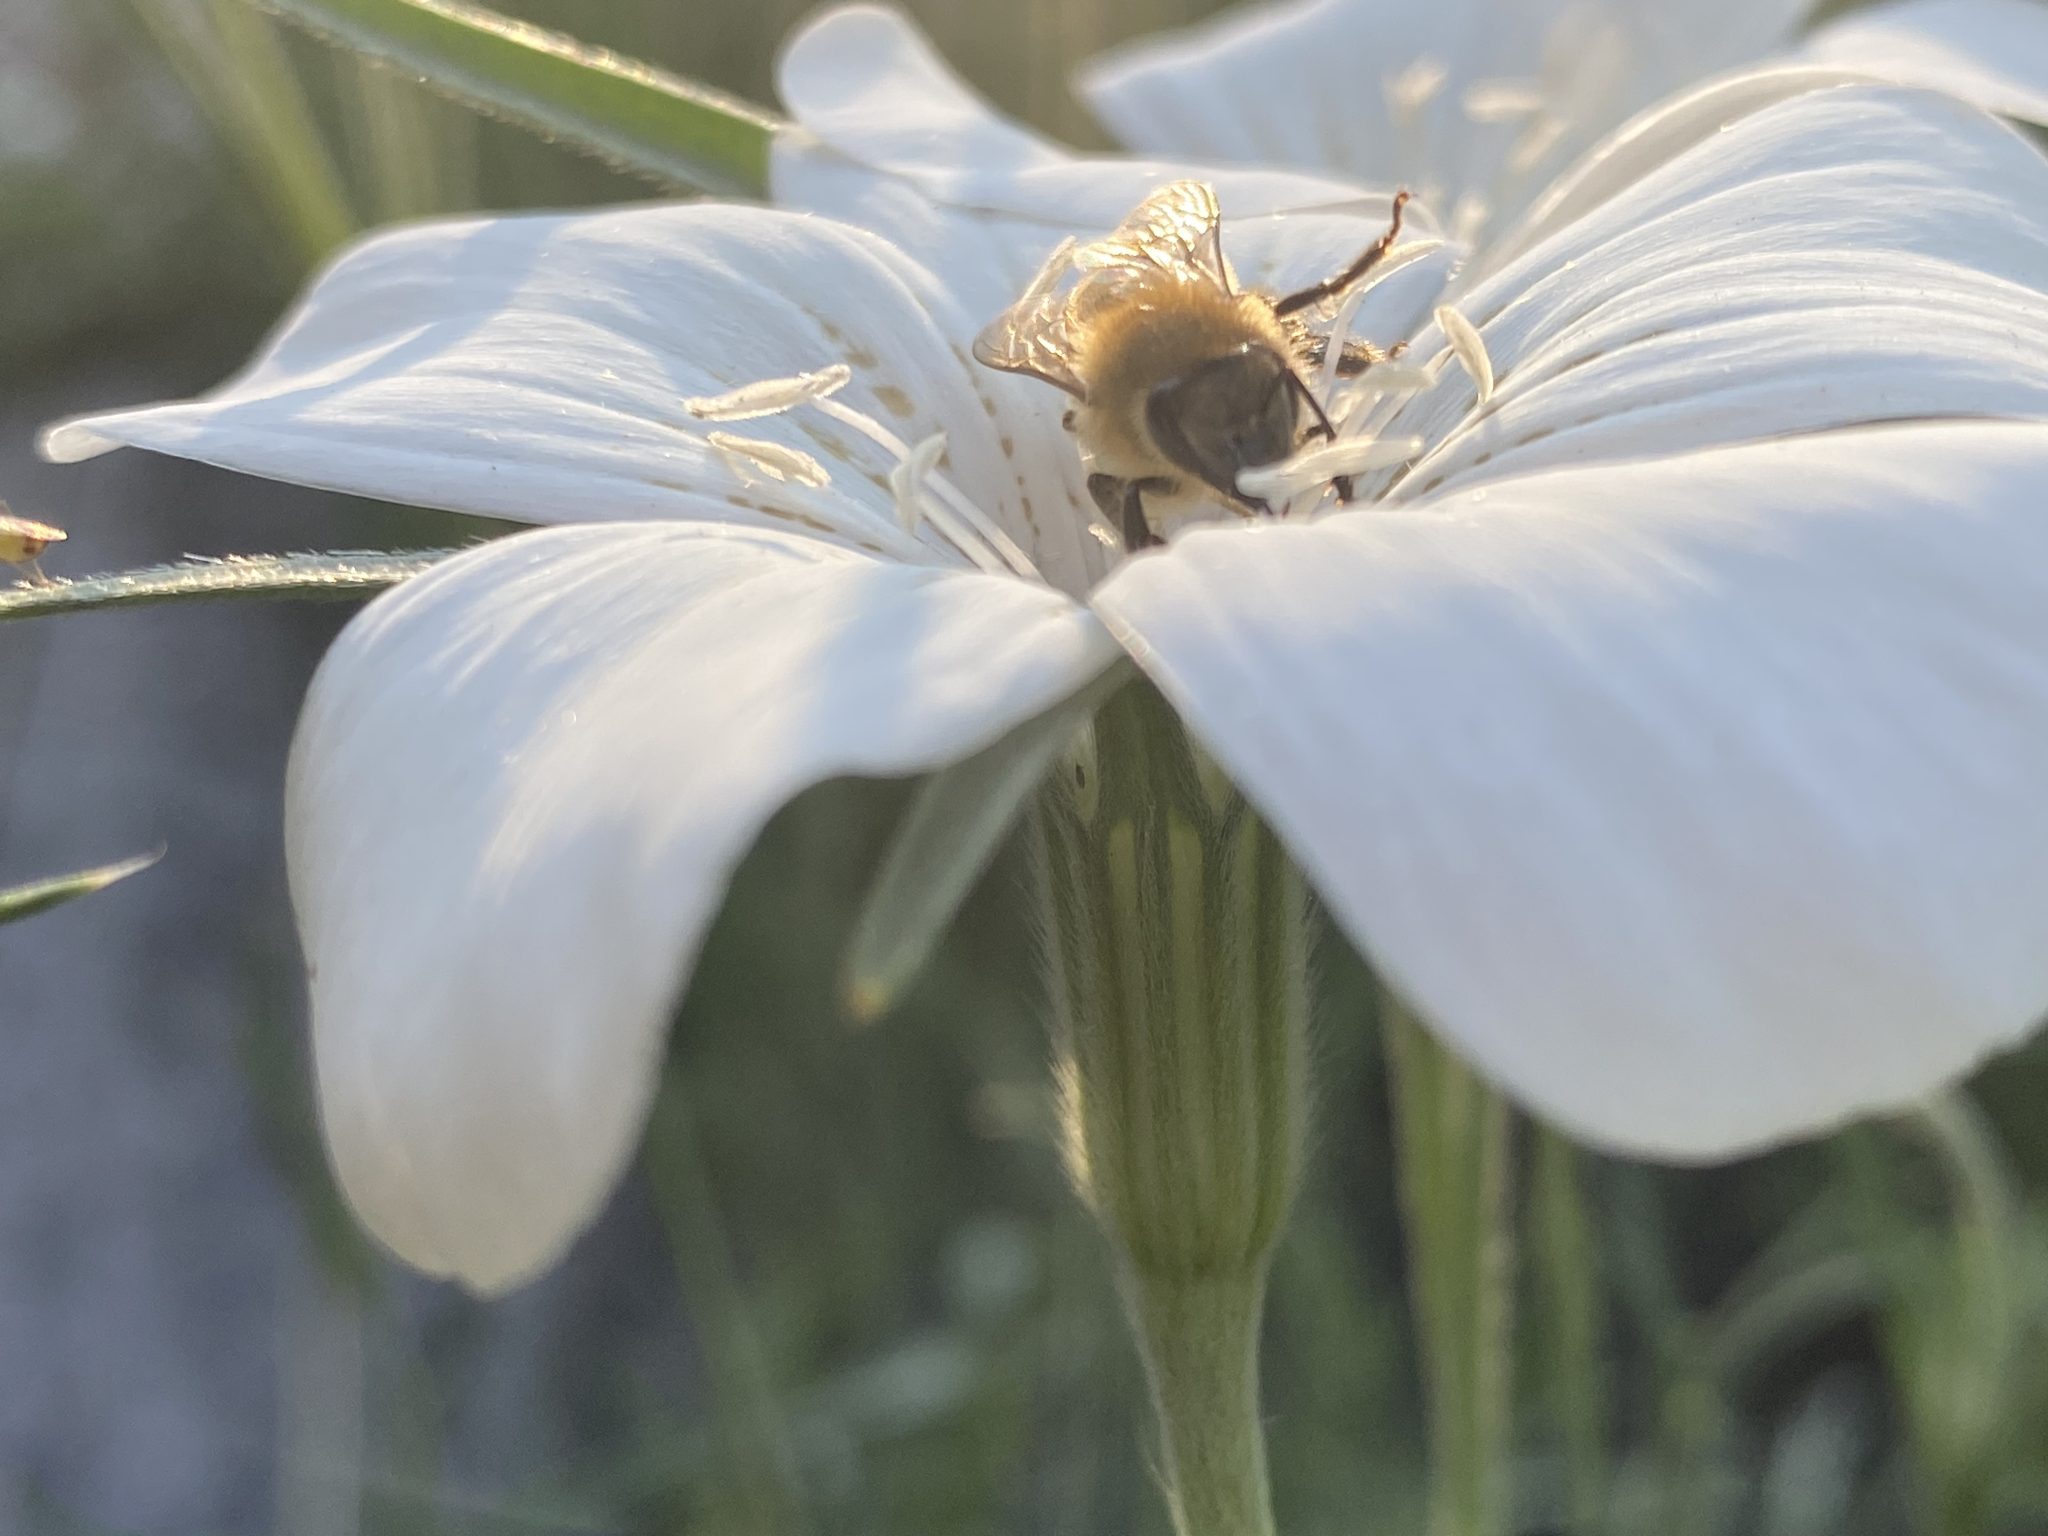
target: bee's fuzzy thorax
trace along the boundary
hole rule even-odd
[[[1096,310],[1075,337],[1074,368],[1088,391],[1082,410],[1083,436],[1103,471],[1136,479],[1159,473],[1163,465],[1145,424],[1145,405],[1153,389],[1205,362],[1239,351],[1248,344],[1267,346],[1284,356],[1292,354],[1292,339],[1268,300],[1256,294],[1228,294],[1209,283],[1190,281],[1164,272],[1147,290]]]

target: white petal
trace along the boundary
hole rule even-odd
[[[1631,1152],[1685,1158],[1726,1155],[1912,1099],[2024,1035],[2048,1006],[2048,425],[1964,423],[1853,432],[1505,482],[1423,507],[1203,530],[1122,567],[1095,604],[1288,843],[1342,926],[1452,1043],[1510,1091],[1579,1134]]]
[[[1807,0],[1661,0],[1654,3],[1589,8],[1582,0],[1435,0],[1298,0],[1292,4],[1248,6],[1174,37],[1145,40],[1093,62],[1077,82],[1084,98],[1124,144],[1141,152],[1315,168],[1373,183],[1406,184],[1451,206],[1467,193],[1512,210],[1520,193],[1492,184],[1512,150],[1513,132],[1474,120],[1462,110],[1466,91],[1495,81],[1527,79],[1540,71],[1571,125],[1560,148],[1583,146],[1639,108],[1686,81],[1761,55],[1787,39]],[[1422,97],[1408,83],[1420,79],[1435,85]]]
[[[897,10],[853,4],[826,11],[790,37],[778,66],[778,91],[798,130],[778,138],[771,172],[777,202],[834,209],[813,186],[814,179],[830,182],[834,162],[913,181],[929,200],[953,208],[1043,223],[1049,228],[1110,227],[1159,184],[1202,168],[1117,157],[1079,157],[1009,122],[953,73],[911,22]],[[1347,201],[1361,194],[1355,183],[1300,172],[1223,173],[1218,189],[1227,212],[1243,215]]]
[[[943,430],[960,487],[1009,528],[1022,528],[1033,515],[999,428],[976,391],[984,373],[964,350],[973,325],[935,278],[870,235],[813,218],[763,209],[694,205],[429,224],[380,235],[353,249],[321,278],[247,371],[202,400],[85,418],[48,432],[44,451],[69,462],[127,443],[262,475],[414,504],[540,522],[681,518],[803,526],[853,544],[897,550],[902,543],[886,481],[895,460],[871,443],[807,408],[756,422],[750,435],[809,453],[834,477],[826,490],[749,475],[708,441],[714,429],[685,404],[761,381],[848,363],[854,377],[837,399],[865,411],[911,442]]]
[[[313,685],[294,750],[287,805],[293,891],[312,978],[315,1038],[325,1127],[345,1191],[369,1227],[412,1263],[487,1291],[507,1288],[549,1263],[593,1216],[636,1144],[670,1017],[732,870],[769,816],[799,789],[841,774],[893,775],[931,769],[967,754],[1086,683],[1116,654],[1097,622],[1061,595],[1017,580],[876,561],[809,539],[761,530],[656,523],[551,529],[498,541],[377,601],[344,632]]]
[[[1858,11],[1817,30],[1803,52],[1819,63],[1951,92],[1992,111],[2038,123],[2048,122],[2048,10],[2037,0],[1905,0]]]
[[[1807,93],[1741,119],[1578,220],[1459,302],[1484,337],[1498,383],[1490,405],[1476,410],[1471,383],[1455,369],[1377,426],[1435,444],[1393,492],[1402,501],[1533,470],[1856,424],[1931,416],[2048,416],[2048,161],[1998,120],[1936,94],[1862,86]],[[1425,332],[1410,359],[1427,363],[1443,343]]]
[[[1739,73],[1662,101],[1620,127],[1552,181],[1511,230],[1498,229],[1483,259],[1487,271],[1497,270],[1563,227],[1697,144],[1722,132],[1744,117],[1810,91],[1868,82],[1859,72],[1812,65],[1768,67]]]

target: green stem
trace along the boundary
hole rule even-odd
[[[749,1315],[745,1291],[705,1161],[703,1149],[680,1081],[672,1074],[665,1078],[650,1116],[643,1158],[686,1299],[696,1315],[712,1388],[716,1478],[722,1513],[735,1530],[766,1536],[786,1536],[809,1528],[797,1462],[760,1335]]]
[[[1257,1393],[1257,1344],[1266,1272],[1297,1185],[1307,1114],[1307,938],[1302,883],[1269,831],[1194,749],[1150,685],[1135,684],[1113,697],[1054,774],[1042,807],[1052,988],[1057,1007],[1067,1153],[1074,1182],[1114,1245],[1160,1426],[1161,1471],[1178,1536],[1269,1536],[1273,1529]]]
[[[444,549],[400,552],[333,552],[195,559],[168,565],[78,578],[20,582],[0,586],[0,622],[113,608],[223,599],[304,600],[354,600],[367,597],[419,575],[460,551]]]
[[[1608,1384],[1602,1350],[1604,1294],[1596,1240],[1585,1189],[1586,1165],[1578,1150],[1556,1132],[1544,1127],[1536,1132],[1531,1190],[1532,1266],[1545,1318],[1540,1350],[1553,1422],[1563,1447],[1571,1530],[1582,1534],[1599,1529],[1607,1502],[1609,1477],[1607,1444]]]
[[[1161,1466],[1176,1531],[1214,1536],[1271,1536],[1274,1531],[1258,1387],[1258,1340],[1264,1283],[1250,1278],[1176,1279],[1137,1275],[1131,1283],[1131,1310],[1141,1338],[1154,1405],[1161,1424]]]
[[[1509,1510],[1507,1472],[1512,1413],[1513,1247],[1508,1180],[1511,1120],[1505,1103],[1388,996],[1384,1007],[1411,1283],[1431,1440],[1430,1536],[1498,1536],[1506,1530]]]

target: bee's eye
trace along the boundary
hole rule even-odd
[[[1232,501],[1243,501],[1235,481],[1240,470],[1278,462],[1294,453],[1298,434],[1295,405],[1288,381],[1288,363],[1270,348],[1256,347],[1211,360],[1155,388],[1147,403],[1146,421],[1157,448],[1168,461]]]

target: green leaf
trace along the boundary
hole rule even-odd
[[[38,914],[103,889],[153,866],[163,856],[160,851],[98,868],[0,890],[0,924],[12,923]]]
[[[648,65],[458,0],[254,0],[323,39],[394,67],[488,114],[510,120],[668,186],[728,195],[759,196],[766,193],[770,142],[778,120],[745,103]]]
[[[458,551],[445,549],[403,552],[331,552],[196,559],[169,565],[67,580],[24,582],[0,589],[0,621],[111,608],[207,599],[346,599],[370,595],[416,576]]]
[[[897,831],[863,907],[847,956],[843,987],[846,1006],[858,1022],[872,1022],[886,1012],[924,968],[943,933],[1055,759],[1099,707],[1131,678],[1131,668],[1120,662],[1075,695],[1018,726],[983,751],[932,776],[918,792]]]

